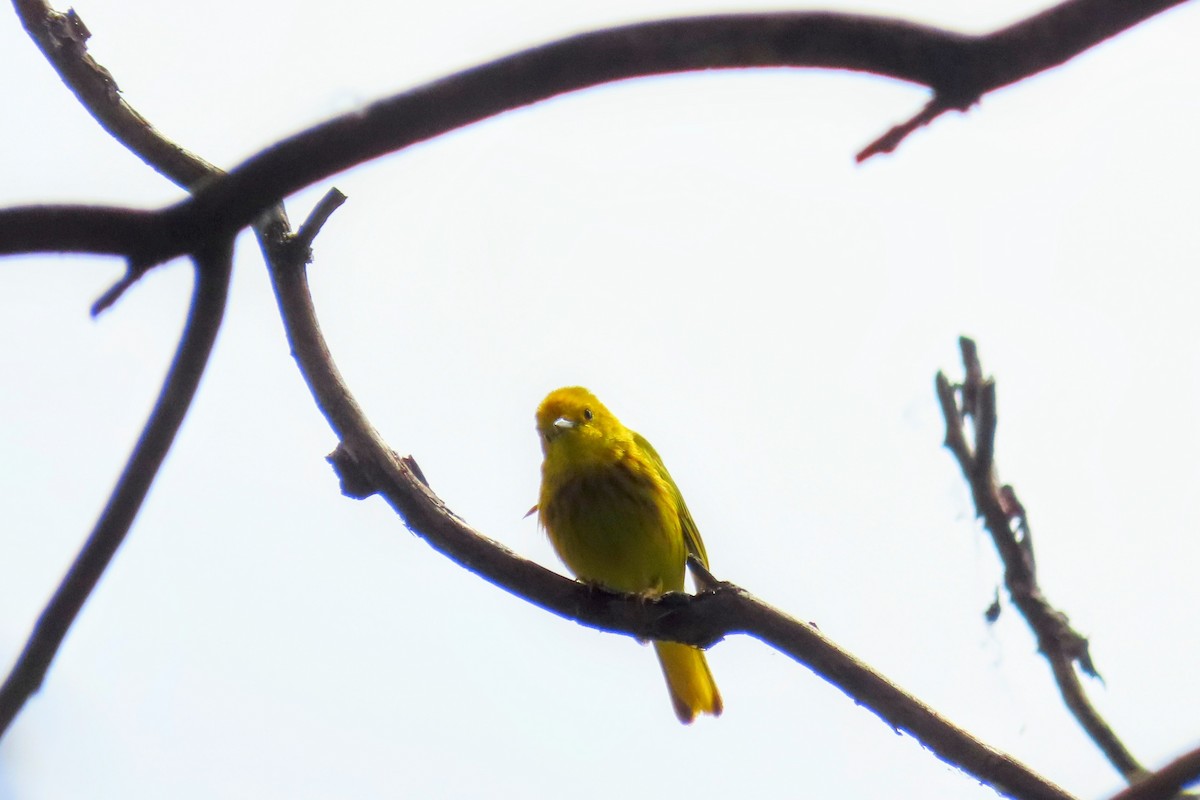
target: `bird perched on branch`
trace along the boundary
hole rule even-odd
[[[685,566],[689,553],[707,568],[705,549],[697,528],[679,490],[656,451],[645,438],[627,428],[585,388],[569,387],[552,391],[537,409],[536,420],[544,456],[538,516],[560,558],[580,580],[616,591],[653,596],[684,589]],[[654,641],[677,717],[686,724],[702,713],[719,715],[724,707],[702,650],[681,643]]]

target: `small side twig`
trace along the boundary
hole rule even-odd
[[[123,276],[115,283],[106,290],[93,303],[90,309],[90,315],[95,318],[111,307],[140,279],[142,272],[134,268],[128,268]]]
[[[894,126],[855,155],[855,163],[861,163],[877,155],[893,153],[907,137],[922,127],[927,125],[946,112],[953,110],[965,111],[978,100],[978,95],[966,102],[957,102],[949,100],[941,95],[935,95],[920,112],[904,123]]]
[[[304,263],[309,263],[311,259],[311,247],[316,237],[330,217],[347,199],[346,195],[335,187],[329,189],[313,209],[308,217],[291,240],[291,245],[300,251]]]
[[[1125,779],[1131,783],[1144,775],[1145,771],[1090,702],[1075,669],[1076,663],[1089,676],[1099,677],[1089,653],[1088,640],[1072,628],[1066,615],[1049,604],[1038,585],[1028,514],[1011,486],[1000,485],[994,463],[994,445],[997,419],[995,382],[984,377],[974,341],[962,336],[960,343],[965,373],[964,383],[955,387],[942,372],[937,373],[936,390],[946,424],[945,446],[953,453],[971,489],[977,513],[992,538],[1004,566],[1005,585],[1012,600],[1034,632],[1041,651],[1050,664],[1064,702],[1086,732]],[[968,444],[967,427],[974,428],[973,444]]]

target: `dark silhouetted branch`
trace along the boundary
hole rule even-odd
[[[340,190],[333,188],[327,192],[313,209],[290,243],[292,247],[300,249],[297,258],[307,264],[311,260],[311,248],[315,238],[333,213],[348,199]]]
[[[674,593],[654,602],[586,587],[521,557],[469,527],[432,492],[410,458],[404,460],[386,445],[357,403],[333,361],[315,315],[303,267],[272,271],[272,277],[292,352],[317,403],[341,442],[332,459],[356,498],[377,491],[409,527],[437,551],[490,582],[546,610],[594,628],[623,633],[643,639],[668,639],[708,647],[730,633],[746,633],[793,657],[898,730],[908,732],[941,759],[1014,798],[1066,800],[1070,795],[1017,761],[993,749],[951,723],[826,638],[814,626],[795,620],[730,584],[715,583],[716,588],[693,597]]]
[[[698,70],[758,67],[811,67],[865,72],[929,86],[945,107],[966,107],[984,93],[1060,64],[1112,35],[1186,0],[1070,0],[1032,18],[986,36],[972,36],[892,19],[820,12],[726,15],[655,21],[586,33],[527,50],[464,71],[338,117],[279,142],[231,171],[225,179],[206,182],[191,198],[161,211],[163,231],[127,253],[135,270],[191,251],[213,233],[231,233],[252,223],[265,209],[296,191],[359,164],[506,111],[599,84],[645,76]],[[48,249],[26,243],[7,214],[0,214],[0,254]],[[102,239],[97,252],[109,252],[110,240]],[[69,234],[76,250],[83,233]]]
[[[64,637],[129,530],[191,404],[223,318],[231,268],[232,240],[223,240],[195,256],[195,287],[187,323],[158,399],[124,469],[90,536],[39,618],[19,658],[0,689],[0,736],[5,732],[28,698],[38,690]]]
[[[966,378],[961,386],[953,386],[941,371],[936,378],[937,393],[946,424],[945,446],[953,453],[970,487],[976,510],[994,543],[1004,565],[1005,583],[1011,598],[1035,634],[1041,651],[1049,662],[1066,705],[1092,739],[1123,777],[1132,783],[1146,772],[1090,703],[1075,668],[1076,663],[1090,676],[1099,677],[1088,653],[1088,640],[1071,627],[1067,616],[1050,605],[1038,584],[1029,518],[1011,486],[1000,486],[993,459],[996,424],[996,393],[994,380],[984,377],[974,341],[964,337],[960,341]],[[973,429],[973,443],[969,443],[968,428]]]
[[[163,226],[163,213],[126,208],[82,205],[40,205],[0,209],[0,255],[44,252],[83,253],[129,257],[143,248],[142,242],[149,242],[150,249],[174,249],[178,238]],[[152,265],[144,262],[142,271]]]
[[[91,35],[74,9],[60,14],[42,0],[13,0],[14,7],[26,31],[84,107],[115,139],[157,171],[167,175],[179,185],[187,187],[220,172],[217,168],[162,136],[153,126],[124,100],[113,76],[87,53],[86,42]]]
[[[972,100],[957,104],[950,103],[938,95],[932,100],[916,115],[904,123],[893,127],[858,153],[855,160],[860,163],[876,155],[891,153],[911,134],[923,126],[927,125],[947,111],[954,110],[966,111]]]
[[[1117,0],[1072,0],[993,35],[970,36],[889,19],[822,13],[731,15],[652,22],[583,34],[509,56],[382,101],[284,140],[220,178],[215,168],[163,139],[120,98],[111,76],[86,55],[86,33],[77,17],[57,15],[37,0],[13,0],[49,58],[52,51],[72,63],[63,78],[109,130],[154,167],[196,191],[194,197],[156,213],[103,210],[95,217],[76,207],[53,207],[0,212],[0,253],[65,250],[117,253],[128,257],[130,273],[111,293],[112,298],[156,262],[205,248],[214,236],[229,239],[281,198],[354,165],[500,113],[589,86],[641,76],[713,68],[766,67],[816,67],[867,72],[930,86],[935,98],[917,120],[949,108],[966,108],[985,92],[1059,64],[1100,41],[1183,0],[1130,3]],[[1021,764],[979,742],[825,639],[813,626],[794,620],[728,583],[694,597],[673,594],[653,602],[588,589],[522,558],[469,528],[434,495],[414,467],[385,446],[339,377],[313,316],[303,263],[312,235],[333,206],[321,206],[298,238],[291,236],[281,210],[260,227],[260,241],[268,257],[289,339],[309,386],[366,486],[376,488],[407,524],[438,551],[490,581],[550,611],[591,626],[645,638],[672,639],[706,646],[733,632],[752,635],[797,659],[899,730],[908,731],[941,758],[1012,797],[1067,799],[1068,795]],[[73,614],[62,620],[58,597],[69,594],[79,606],[87,596],[84,577],[97,578],[117,546],[106,533],[104,546],[87,546],[40,622],[30,645],[42,655],[22,659],[9,681],[22,702],[36,687]],[[131,521],[138,505],[123,500],[124,477],[109,505]],[[125,474],[140,473],[141,442]],[[217,256],[211,252],[200,262],[200,281]],[[141,479],[147,487],[156,465],[147,461]],[[179,356],[164,391],[171,387],[183,361]],[[227,278],[229,241],[224,241],[222,262]],[[142,441],[157,428],[153,416]],[[905,136],[918,125],[899,126]],[[58,240],[46,233],[56,223]],[[904,136],[893,132],[890,148]]]
[[[5,732],[28,697],[38,690],[63,638],[127,533],[187,411],[222,318],[229,279],[232,237],[218,246],[206,246],[196,258],[197,280],[187,325],[160,398],[97,525],[39,619],[23,651],[0,690],[0,736]],[[77,98],[109,133],[178,185],[194,187],[208,178],[219,178],[223,172],[166,139],[118,95],[112,75],[87,54],[85,42],[90,35],[74,10],[60,15],[40,0],[13,0],[28,32]],[[10,211],[12,227],[29,241],[54,244],[33,248],[130,254],[155,235],[170,235],[152,212],[90,207],[37,207]],[[282,206],[273,206],[256,227],[260,245],[274,264],[304,263],[321,225],[346,198],[334,189],[320,204],[297,247]],[[147,268],[131,258],[127,274],[92,305],[93,315],[110,306]],[[80,247],[76,236],[90,242],[93,247]]]
[[[1157,771],[1144,776],[1131,786],[1113,796],[1110,800],[1167,800],[1181,796],[1181,791],[1186,787],[1200,780],[1200,747],[1181,756]],[[1191,798],[1195,795],[1183,795]]]
[[[87,111],[114,139],[176,185],[190,190],[224,175],[222,170],[169,140],[123,99],[114,77],[87,52],[86,42],[91,35],[74,8],[60,14],[42,0],[12,0],[24,27],[51,65]],[[152,243],[157,236],[174,237],[169,227],[155,226],[153,230],[143,230],[140,219],[127,220],[111,213],[104,219],[91,220],[83,209],[64,207],[58,220],[34,219],[29,227],[14,219],[13,228],[22,235],[38,237],[31,249],[94,252],[128,256],[127,273],[95,302],[91,310],[94,316],[110,306],[152,266],[136,255],[141,248],[154,250],[164,245]],[[263,251],[274,245],[266,239],[273,234],[278,240],[288,235],[288,222],[282,205],[273,205],[255,226]],[[59,231],[59,248],[44,245],[43,231]],[[17,246],[21,239],[4,240]],[[92,247],[80,246],[83,241],[92,242]]]

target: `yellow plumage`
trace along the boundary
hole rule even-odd
[[[538,510],[540,520],[559,556],[579,579],[615,590],[652,596],[683,589],[686,561],[689,552],[707,567],[707,558],[699,533],[679,490],[656,451],[645,439],[627,428],[585,388],[569,387],[553,391],[539,406],[536,417],[544,455]],[[723,704],[702,651],[685,644],[655,641],[655,647],[678,718],[688,724],[700,713],[721,714]]]

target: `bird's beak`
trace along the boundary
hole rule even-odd
[[[559,417],[544,431],[544,436],[547,443],[554,440],[565,431],[577,427],[577,423],[565,417]]]

